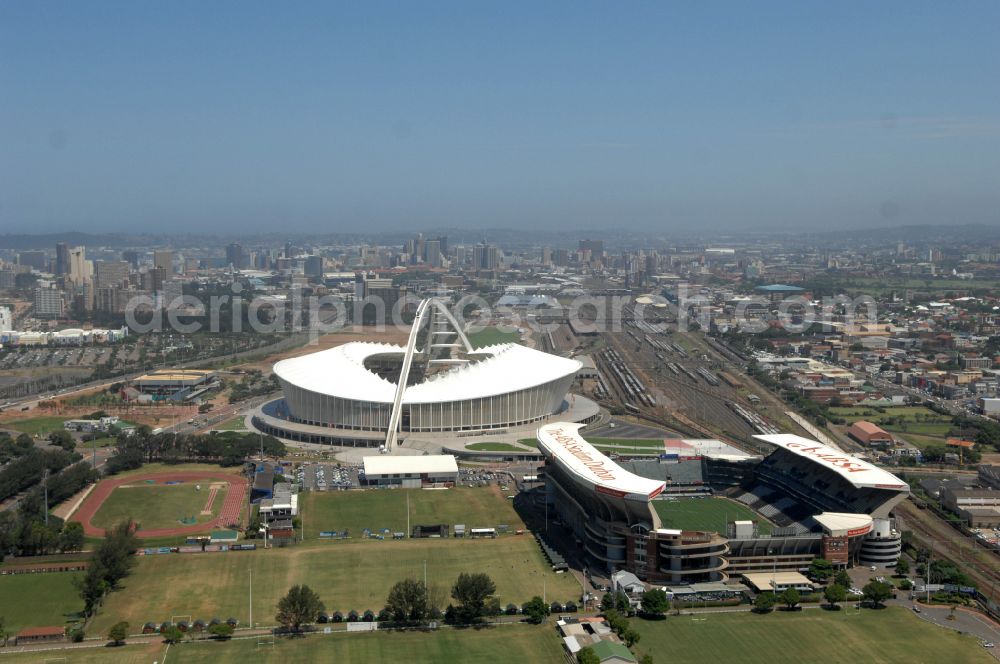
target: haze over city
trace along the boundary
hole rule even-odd
[[[629,227],[636,230],[857,228],[909,224],[995,224],[1000,206],[1000,46],[995,38],[1000,6],[991,2],[949,4],[901,2],[809,6],[792,3],[604,4],[365,3],[360,5],[180,2],[161,5],[126,3],[3,3],[0,16],[0,228],[4,232],[267,232],[279,228],[300,233],[414,230],[427,227],[573,230]]]

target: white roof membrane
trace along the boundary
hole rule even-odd
[[[903,491],[909,491],[909,486],[896,476],[863,460],[817,442],[794,434],[772,434],[770,435],[754,435],[755,438],[787,450],[824,468],[834,472],[857,488],[873,488]]]

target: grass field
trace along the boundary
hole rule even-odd
[[[725,535],[727,521],[742,520],[758,520],[759,531],[763,534],[770,534],[770,524],[743,504],[723,498],[687,498],[674,500],[656,500],[652,503],[661,519],[664,527],[686,530],[701,530],[716,531]]]
[[[960,635],[953,631],[929,625],[901,608],[894,607],[881,610],[839,611],[810,610],[796,613],[776,612],[764,615],[745,613],[711,615],[697,622],[688,617],[670,617],[663,621],[632,620],[632,625],[642,636],[635,650],[640,653],[651,653],[659,661],[662,653],[670,653],[669,660],[679,662],[739,662],[743,664],[800,664],[804,662],[854,664],[860,661],[873,664],[928,662],[961,662],[971,664],[994,661],[973,637]]]
[[[407,498],[409,502],[411,527],[418,524],[464,524],[470,527],[492,527],[503,523],[514,529],[525,527],[509,501],[493,487],[481,488],[459,487],[445,490],[379,490],[336,492],[307,492],[300,500],[304,498],[303,515],[307,539],[317,539],[319,531],[338,531],[349,530],[352,537],[361,538],[363,529],[405,531],[407,526]]]
[[[908,424],[927,421],[948,424],[952,418],[948,416],[939,414],[923,406],[900,406],[886,407],[884,413],[867,407],[859,406],[840,406],[828,408],[831,414],[841,417],[852,423],[859,420],[865,420],[880,424],[888,418],[903,418]]]
[[[471,344],[475,348],[481,348],[487,346],[504,343],[520,343],[520,335],[517,331],[505,332],[495,327],[490,327],[467,335]]]
[[[73,585],[73,580],[78,574],[65,572],[55,573],[11,575],[0,576],[0,616],[4,617],[6,628],[12,635],[25,627],[61,625],[76,617],[76,613],[83,608],[83,603]]]
[[[192,517],[199,523],[205,523],[217,517],[227,494],[226,488],[220,489],[214,499],[210,515],[200,514],[209,494],[209,482],[202,482],[200,491],[196,490],[196,482],[186,482],[177,485],[149,484],[128,485],[115,489],[97,512],[92,520],[94,526],[107,529],[126,519],[132,519],[144,529],[168,528],[181,525],[181,519]]]
[[[120,619],[135,625],[148,621],[162,621],[181,614],[203,619],[235,617],[247,625],[250,573],[253,580],[253,611],[255,622],[272,626],[278,601],[292,585],[305,583],[318,592],[329,611],[381,609],[391,585],[404,577],[423,578],[425,563],[428,585],[446,595],[460,572],[485,572],[494,579],[501,603],[521,603],[542,592],[543,577],[549,601],[579,600],[580,586],[572,575],[552,573],[534,539],[528,534],[488,540],[437,540],[369,541],[307,544],[288,548],[212,554],[142,556],[121,590],[111,594],[93,623],[92,630],[101,632]]]
[[[494,442],[482,442],[480,443],[473,443],[465,446],[468,450],[487,451],[503,451],[524,452],[525,450],[520,447],[506,443]]]
[[[548,626],[504,625],[476,630],[441,629],[435,632],[385,632],[370,634],[350,634],[342,631],[332,635],[312,635],[305,638],[275,639],[274,646],[258,645],[258,638],[238,639],[226,642],[203,641],[182,643],[169,649],[167,661],[220,664],[242,664],[248,661],[285,664],[289,662],[406,662],[410,664],[435,664],[442,662],[526,662],[545,664],[560,664],[563,660],[558,638]],[[66,657],[66,664],[134,664],[164,660],[165,646],[159,643],[151,645],[128,645],[118,648],[95,648],[57,653]],[[40,663],[54,653],[3,655],[3,661],[17,664]]]
[[[212,428],[222,431],[246,431],[245,420],[244,416],[239,416],[230,419]]]
[[[63,429],[63,422],[69,417],[53,416],[42,416],[12,421],[6,423],[5,426],[18,431],[32,435],[46,434],[54,430]]]

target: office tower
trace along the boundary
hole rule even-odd
[[[479,244],[474,248],[473,262],[476,270],[496,270],[499,266],[499,251],[497,247],[493,245]]]
[[[323,256],[311,255],[304,260],[304,275],[311,278],[322,278],[323,274]]]
[[[57,277],[66,276],[69,272],[69,266],[70,262],[68,245],[65,243],[56,243],[56,255],[55,274]]]
[[[423,257],[424,263],[433,268],[438,268],[442,266],[442,258],[441,245],[439,240],[428,240],[424,242],[424,252]]]
[[[139,265],[139,253],[134,250],[126,250],[121,253],[122,260],[126,261],[130,266],[133,270],[138,269]]]
[[[71,282],[78,286],[82,285],[89,282],[92,276],[92,266],[85,256],[85,247],[81,246],[69,249],[69,266],[68,277]]]
[[[551,247],[542,247],[541,261],[543,265],[552,265],[552,255],[553,253]]]
[[[65,305],[62,291],[54,288],[36,288],[34,294],[34,316],[40,318],[58,318],[64,316]]]
[[[174,252],[171,250],[155,250],[153,264],[155,268],[163,268],[168,275],[173,273],[173,266]]]
[[[121,287],[128,279],[130,268],[129,263],[124,261],[95,261],[94,265],[95,271],[94,276],[95,288],[99,289],[113,287]]]
[[[238,243],[232,243],[226,246],[226,263],[235,269],[242,269],[246,267],[244,259],[244,253],[242,245]],[[290,247],[290,244],[286,244],[286,258],[288,258],[287,253]]]
[[[38,250],[30,250],[28,251],[23,251],[18,254],[18,264],[24,266],[40,271],[45,271],[47,260],[44,251]]]

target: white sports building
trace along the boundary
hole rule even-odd
[[[351,445],[395,447],[401,434],[487,431],[504,430],[537,422],[566,409],[566,396],[582,364],[578,361],[542,352],[519,344],[506,343],[475,349],[441,300],[431,299],[421,301],[406,346],[367,342],[351,342],[338,347],[278,362],[273,367],[284,392],[284,402],[257,414],[254,426],[280,437],[309,442],[334,442],[347,439]]]

